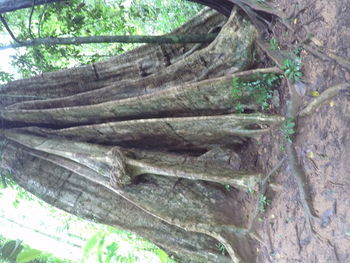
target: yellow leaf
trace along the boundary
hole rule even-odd
[[[314,91],[310,94],[315,97],[316,97],[320,95],[318,91]]]
[[[309,152],[308,156],[310,159],[314,159],[314,154],[311,150],[311,152]]]
[[[293,22],[295,23],[293,24],[297,24],[298,23],[298,19],[296,17]]]
[[[329,105],[330,103],[330,107],[332,107],[336,104],[335,103],[332,99],[332,101],[330,101]]]

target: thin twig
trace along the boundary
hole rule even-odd
[[[37,32],[40,39],[41,37],[41,23],[43,19],[43,18],[46,14],[47,6],[48,8],[47,0],[44,1],[44,6],[43,10],[40,15],[39,18],[38,28],[38,32]]]
[[[97,43],[142,43],[165,44],[188,43],[207,43],[212,41],[216,38],[217,34],[213,33],[214,34],[200,34],[196,35],[184,34],[171,35],[153,36],[142,36],[138,35],[128,36],[123,35],[115,36],[100,36],[78,37],[56,38],[38,38],[22,42],[18,42],[10,45],[0,46],[0,50],[11,48],[15,48],[31,46],[46,45],[75,45]]]
[[[20,41],[16,38],[12,32],[3,16],[0,13],[0,20],[3,24],[7,31],[10,35],[13,40],[17,43],[21,43],[21,41]]]
[[[31,11],[29,19],[28,28],[28,33],[31,39],[34,39],[34,37],[31,31],[31,27],[32,19],[33,14],[35,5],[35,0],[32,0],[32,4]]]

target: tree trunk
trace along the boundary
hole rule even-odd
[[[240,189],[254,188],[261,175],[259,171],[240,170],[240,156],[234,152],[248,141],[257,139],[272,126],[283,121],[282,117],[256,113],[234,114],[235,100],[232,96],[232,74],[252,79],[257,77],[250,71],[243,72],[252,65],[252,56],[256,34],[254,27],[234,10],[228,20],[218,13],[206,10],[173,33],[201,34],[221,30],[217,38],[210,44],[147,45],[104,62],[42,75],[1,86],[1,116],[4,126],[1,133],[5,140],[1,166],[12,171],[17,182],[26,189],[51,204],[76,215],[135,232],[150,240],[178,258],[182,262],[226,262],[242,260],[249,263],[255,261],[255,252],[243,211],[231,197],[227,195],[222,184],[228,184]],[[250,113],[258,108],[248,91],[239,100]],[[217,246],[218,242],[224,244],[228,254],[221,253]]]
[[[0,14],[7,12],[14,11],[20,9],[31,7],[33,6],[33,1],[31,0],[0,0]],[[47,4],[54,2],[63,1],[61,0],[36,0],[34,4],[34,5],[38,5]]]

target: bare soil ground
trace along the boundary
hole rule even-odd
[[[256,229],[262,240],[257,249],[259,254],[258,262],[299,262],[314,263],[350,262],[350,90],[339,94],[323,105],[311,116],[297,119],[297,132],[294,142],[299,161],[307,177],[312,198],[312,204],[319,219],[312,222],[314,233],[309,229],[306,215],[300,201],[300,197],[297,185],[288,163],[285,161],[277,173],[272,176],[266,195],[271,202],[266,208],[265,212],[260,214]],[[327,1],[321,0],[312,1],[306,0],[293,1],[281,0],[275,3],[276,8],[292,15],[290,20],[300,36],[306,37],[309,32],[313,34],[312,44],[346,59],[350,61],[350,1],[346,0]],[[303,62],[303,80],[306,85],[306,93],[302,98],[302,106],[306,105],[313,99],[311,95],[313,91],[321,92],[329,87],[342,82],[350,82],[350,72],[334,61],[321,59],[310,53],[302,50],[301,55]],[[286,154],[283,148],[283,137],[278,130],[273,130],[270,135],[264,137],[259,145],[255,144],[245,160],[257,160],[257,166],[267,172],[274,168]],[[293,51],[297,43],[293,34],[287,33],[284,27],[276,23],[271,35],[279,40],[281,49]],[[280,91],[281,107],[275,110],[283,115],[286,110],[285,103],[289,96],[288,89],[282,85]],[[249,200],[249,192],[245,199]]]

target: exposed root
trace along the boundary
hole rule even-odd
[[[272,61],[275,62],[278,67],[281,68],[283,67],[283,62],[286,57],[282,55],[280,50],[271,50],[271,49],[267,43],[261,38],[258,38],[256,41],[257,45],[261,48]]]
[[[287,156],[287,160],[291,170],[291,173],[295,179],[300,197],[300,201],[305,212],[307,216],[307,217],[312,219],[317,218],[317,216],[313,208],[312,203],[311,197],[309,191],[309,184],[308,184],[306,176],[302,168],[298,162],[296,152],[292,143],[287,143],[286,148]]]
[[[322,242],[327,240],[319,234],[315,229],[313,225],[314,221],[319,221],[319,218],[315,212],[312,202],[308,181],[305,173],[298,161],[297,154],[292,142],[287,141],[286,144],[287,161],[291,170],[291,173],[297,183],[297,187],[299,194],[300,201],[304,211],[306,218],[307,225],[309,230],[312,235]],[[291,99],[289,103],[286,115],[287,118],[296,118],[298,115],[296,109],[298,101],[296,92],[291,89]]]
[[[266,195],[265,194],[267,190],[268,181],[272,175],[276,173],[280,168],[284,162],[286,158],[287,157],[283,157],[273,169],[261,180],[256,202],[253,216],[248,225],[249,232],[251,230],[253,226],[254,226],[259,214],[260,201],[259,197],[262,195]]]
[[[227,252],[231,258],[233,262],[241,263],[246,262],[244,263],[256,262],[256,258],[257,254],[256,254],[254,249],[252,249],[252,242],[256,241],[262,242],[260,238],[256,237],[255,233],[248,232],[247,229],[234,228],[230,227],[230,229],[225,229],[220,233],[212,233],[212,236],[225,246]]]
[[[303,45],[303,48],[307,51],[323,60],[333,60],[337,63],[344,68],[345,68],[348,70],[350,70],[350,61],[344,58],[334,54],[328,51],[318,49],[314,48],[309,45]]]
[[[264,68],[260,68],[243,71],[233,73],[233,74],[228,70],[225,75],[229,76],[230,75],[232,74],[232,77],[243,77],[248,76],[246,77],[253,76],[256,74],[264,74],[268,73],[283,74],[283,72],[280,68],[275,66],[275,67]]]
[[[350,70],[350,61],[344,58],[334,54],[330,52],[326,52],[327,57],[328,56],[335,61],[341,66],[349,70]]]
[[[227,184],[240,188],[254,188],[258,181],[261,175],[257,173],[240,171],[218,167],[206,167],[205,164],[198,161],[198,165],[178,164],[164,160],[163,161],[161,156],[157,159],[144,159],[140,160],[128,159],[126,161],[129,166],[133,170],[138,174],[154,174],[171,177],[184,178],[191,180],[201,180]],[[163,154],[163,160],[165,154],[160,152],[160,155]]]
[[[350,87],[350,83],[342,83],[331,87],[327,89],[323,92],[303,109],[299,114],[299,117],[304,117],[310,115],[316,111],[316,109],[326,102],[328,100],[332,98],[338,94],[341,90],[344,90]]]
[[[261,32],[262,24],[267,28],[271,26],[267,23],[262,23],[261,18],[256,11],[262,11],[269,14],[279,18],[280,22],[291,32],[295,33],[295,29],[288,23],[286,19],[288,16],[282,12],[273,10],[270,6],[265,3],[263,4],[265,5],[263,9],[259,8],[259,4],[254,3],[254,1],[245,3],[248,9],[243,7],[246,6],[242,4],[240,0],[229,0],[232,2],[240,6],[244,10],[255,25],[257,29]],[[310,36],[313,34],[308,31],[306,40],[300,40],[298,36],[299,42],[299,46],[301,46],[307,51],[322,60],[333,60],[342,67],[350,71],[350,61],[345,58],[332,53],[332,52],[319,48],[315,48],[305,43],[310,40]],[[257,41],[258,46],[280,67],[282,67],[281,56],[277,55],[282,51],[272,51],[269,47],[263,40],[258,38]]]
[[[308,45],[303,45],[302,47],[308,52],[317,57],[323,61],[328,61],[331,59],[328,57],[324,54],[323,53],[316,50],[310,46]]]

